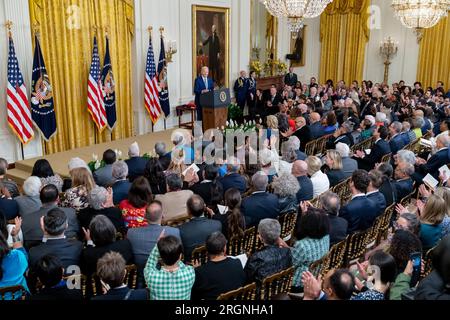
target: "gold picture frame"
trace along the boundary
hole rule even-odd
[[[229,87],[230,83],[229,77],[230,69],[230,55],[229,51],[230,45],[230,8],[196,5],[192,5],[192,53],[193,69],[192,71],[193,83],[200,73],[201,67],[207,65],[210,70],[209,76],[213,79],[216,87]],[[219,53],[217,60],[215,57],[211,62],[210,55],[214,56],[217,51],[217,46],[212,47],[211,42],[214,42],[215,37],[218,37]],[[213,24],[215,27],[215,35],[213,38]]]
[[[299,30],[297,36],[297,38],[293,39],[293,33],[291,33],[290,50],[290,54],[299,54],[301,59],[297,60],[289,60],[291,61],[290,65],[295,68],[296,67],[301,67],[305,66],[306,46],[306,37],[307,35],[306,30],[307,26],[305,24],[304,27]]]

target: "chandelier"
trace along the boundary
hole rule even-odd
[[[450,0],[393,0],[391,5],[395,13],[396,17],[400,20],[402,24],[408,28],[415,29],[418,41],[420,41],[423,35],[423,29],[432,27],[438,23],[441,18],[447,16],[447,12],[450,8]]]
[[[260,0],[265,6],[271,15],[281,18],[284,17],[288,17],[288,25],[290,30],[294,37],[296,37],[299,31],[304,25],[304,18],[313,18],[319,16],[324,10],[328,4],[332,2],[332,0]]]

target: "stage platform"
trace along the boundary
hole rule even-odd
[[[36,158],[29,159],[22,161],[15,162],[15,169],[9,170],[7,173],[8,177],[14,180],[20,185],[31,175],[33,166],[36,160],[44,158],[49,161],[54,171],[62,177],[69,177],[68,163],[71,158],[78,157],[82,158],[87,163],[93,160],[91,155],[97,154],[100,160],[105,149],[122,150],[122,159],[128,159],[128,148],[135,140],[139,145],[141,154],[149,153],[153,152],[155,143],[160,141],[165,142],[168,150],[172,149],[171,135],[173,131],[185,131],[186,129],[173,128],[169,130],[151,133],[147,134],[100,144],[80,148]]]

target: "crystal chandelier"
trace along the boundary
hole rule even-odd
[[[298,33],[298,31],[303,27],[303,23],[304,18],[313,18],[319,16],[324,10],[328,4],[332,2],[332,0],[260,0],[265,6],[269,13],[279,18],[286,17],[288,18],[288,25],[291,32],[295,37]]]
[[[396,16],[404,26],[415,29],[417,36],[419,42],[423,35],[423,29],[432,27],[438,23],[441,18],[447,16],[447,11],[450,10],[450,0],[393,0],[391,5],[394,11]]]

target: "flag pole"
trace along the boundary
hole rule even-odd
[[[149,38],[151,42],[152,40],[152,36],[153,28],[154,27],[150,26],[147,28],[148,34],[149,32]],[[154,124],[152,120],[151,122],[151,131],[153,134],[154,130]]]
[[[8,39],[12,39],[12,28],[13,22],[11,20],[7,20],[5,24],[5,25],[7,29],[7,33]],[[20,148],[21,152],[22,160],[26,160],[24,158],[24,146],[22,141],[20,141]]]
[[[97,129],[93,120],[92,123],[94,131],[94,144],[97,144]],[[94,33],[94,37],[98,36],[97,35],[98,26],[96,25],[93,26]]]
[[[165,29],[164,26],[160,26],[159,30],[161,35],[161,39],[164,39],[163,33]],[[164,113],[164,130],[166,130],[166,117]],[[166,85],[168,85],[167,82]]]
[[[109,26],[105,26],[105,36],[108,41],[109,39]],[[113,139],[113,129],[111,129],[110,131],[109,129],[110,135],[110,140],[112,143]],[[117,122],[117,116],[116,118],[116,124]],[[112,67],[112,62],[111,64],[111,69]],[[117,103],[117,100],[115,100],[116,102]],[[117,107],[117,106],[116,104],[116,109]]]

